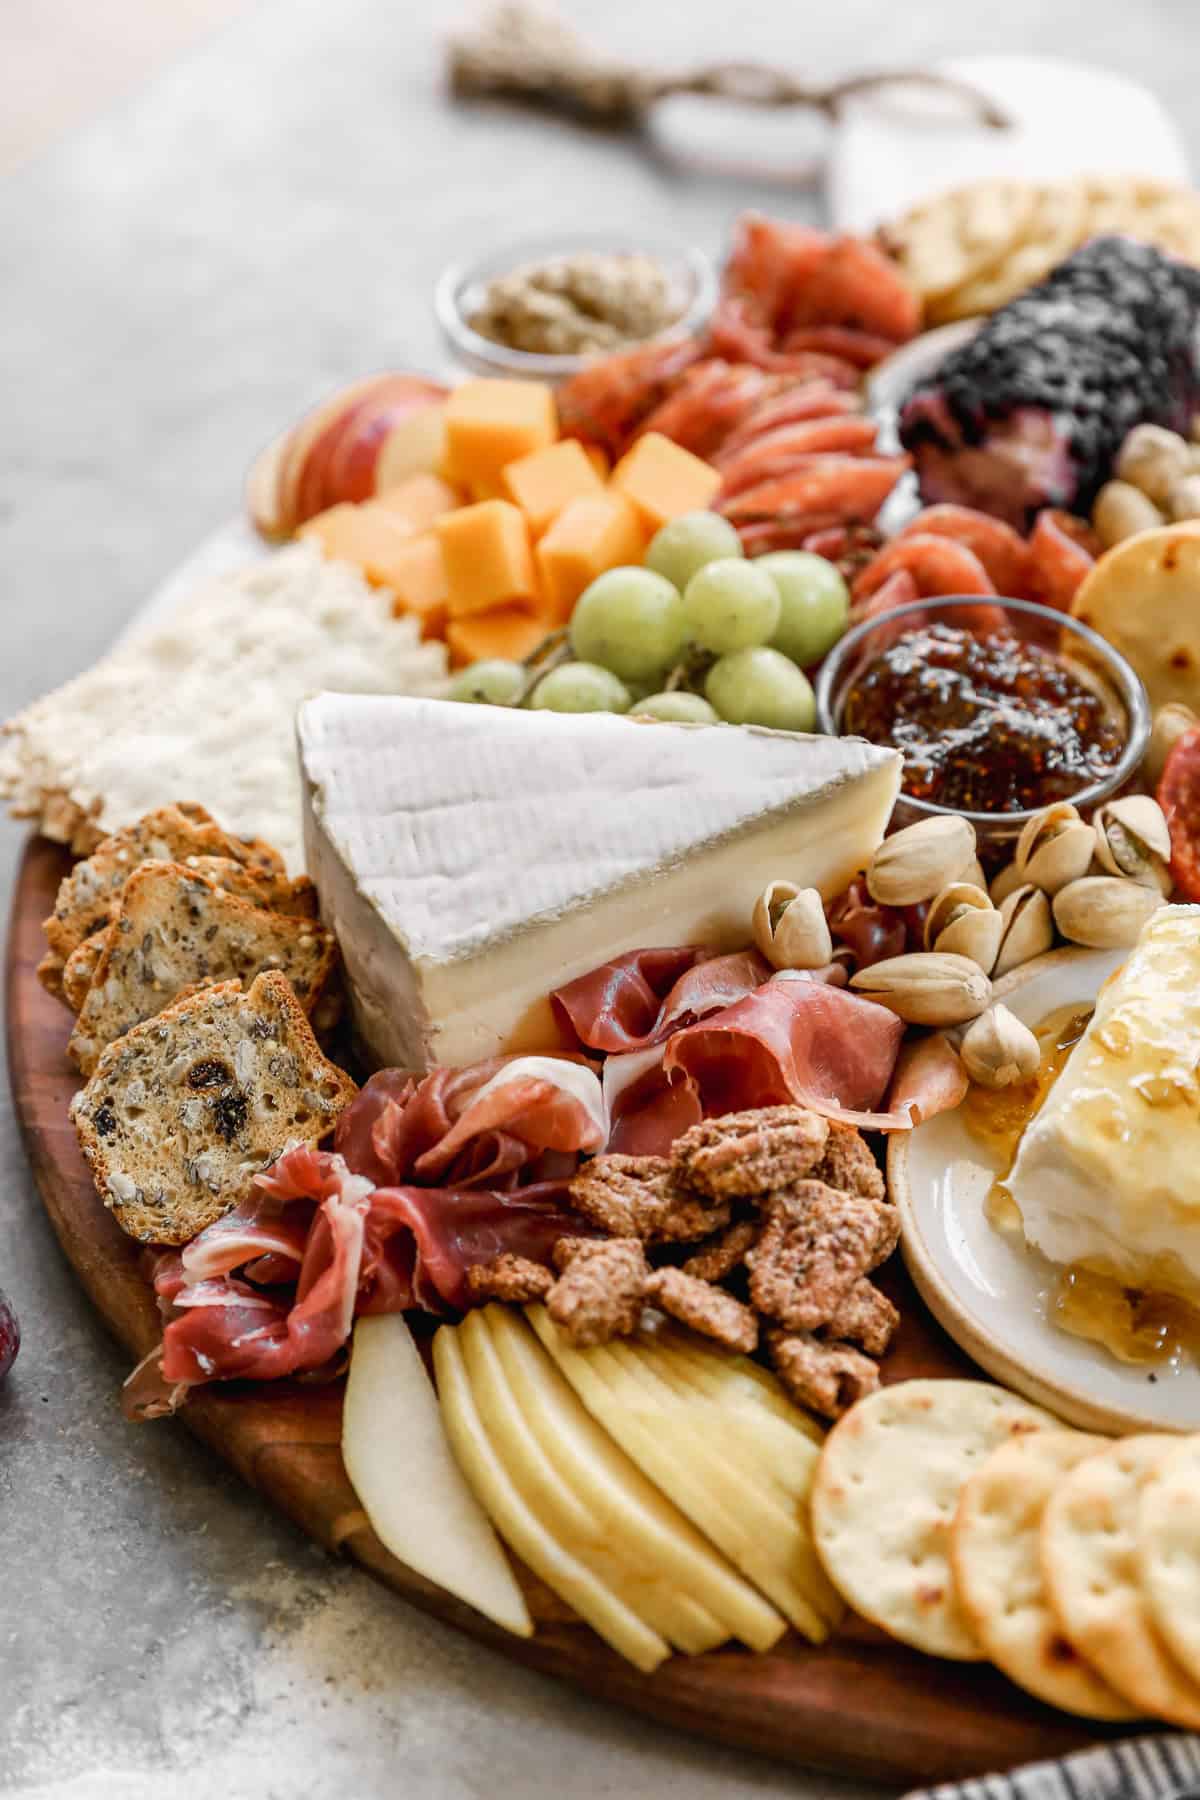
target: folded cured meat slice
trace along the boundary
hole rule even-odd
[[[726,1007],[745,997],[770,977],[770,966],[754,950],[707,958],[701,950],[687,946],[670,949],[652,949],[631,952],[604,964],[552,993],[551,1004],[559,1023],[589,1049],[611,1055],[643,1050],[659,1043],[684,1024]]]
[[[826,983],[791,974],[776,976],[751,995],[716,1016],[677,1032],[667,1043],[663,1067],[671,1082],[687,1078],[697,1086],[706,1116],[789,1103],[805,1105],[827,1117],[861,1127],[888,1131],[911,1128],[910,1111],[880,1112],[896,1062],[904,1029],[902,1022],[873,1003]]]

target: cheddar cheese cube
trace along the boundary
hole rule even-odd
[[[565,439],[507,465],[502,473],[502,481],[508,497],[521,508],[535,537],[540,537],[566,505],[574,499],[603,493],[603,482],[578,440]]]
[[[536,611],[516,605],[509,605],[486,612],[449,618],[446,628],[446,640],[453,666],[459,667],[484,658],[501,658],[519,661],[531,654],[548,634],[551,627]]]
[[[426,531],[442,513],[462,505],[462,494],[437,476],[429,473],[418,473],[410,476],[375,496],[374,503],[407,524],[412,531],[419,533]]]
[[[368,581],[379,586],[394,587],[397,564],[413,535],[411,527],[402,519],[373,503],[341,503],[313,517],[299,529],[298,537],[317,543],[327,557],[347,562],[357,567]]]
[[[420,621],[422,638],[444,636],[448,607],[448,581],[441,546],[436,535],[430,531],[410,538],[394,560],[391,586],[394,593],[394,612],[398,615],[410,613]]]
[[[654,532],[669,520],[689,511],[707,508],[720,486],[721,477],[718,471],[661,434],[651,432],[638,439],[612,471],[611,486],[631,500],[648,532]]]
[[[444,557],[449,614],[455,616],[483,611],[515,601],[531,602],[538,591],[526,518],[517,507],[504,500],[489,500],[442,515],[433,526]]]
[[[646,540],[634,505],[620,493],[610,490],[572,501],[559,514],[537,545],[536,560],[548,617],[560,623],[568,618],[580,594],[599,574],[619,565],[641,562]]]
[[[450,481],[469,486],[474,483],[499,482],[502,469],[511,462],[556,442],[558,432],[556,408],[552,390],[545,384],[515,380],[479,379],[465,382],[452,392],[445,406],[445,447],[443,472]]]

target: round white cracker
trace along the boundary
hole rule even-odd
[[[925,300],[936,303],[941,296],[961,286],[992,264],[1021,236],[1034,212],[1037,190],[1030,182],[1000,179],[983,181],[936,195],[909,210],[885,235],[898,256],[908,278]]]
[[[981,1660],[984,1652],[960,1606],[949,1562],[950,1531],[964,1481],[993,1449],[1016,1435],[1053,1426],[1050,1415],[996,1386],[965,1380],[916,1379],[886,1387],[851,1408],[826,1439],[811,1495],[814,1540],[829,1577],[852,1607],[893,1636],[928,1653],[958,1660]]]
[[[1059,1709],[1098,1720],[1126,1720],[1138,1716],[1126,1701],[1085,1663],[1060,1629],[1046,1595],[1039,1558],[1040,1527],[1045,1506],[1064,1475],[1089,1456],[1107,1448],[1107,1439],[1072,1431],[1033,1431],[1001,1445],[966,1483],[959,1500],[951,1540],[951,1562],[961,1604],[988,1658],[1018,1686]]]
[[[1200,1437],[1193,1437],[1169,1451],[1144,1484],[1137,1519],[1137,1550],[1142,1592],[1154,1625],[1193,1683],[1200,1684]]]
[[[1144,683],[1154,710],[1172,700],[1200,708],[1200,523],[1194,520],[1148,529],[1117,544],[1099,559],[1080,585],[1072,601],[1071,612],[1121,651]]]
[[[1200,1688],[1174,1659],[1154,1627],[1140,1584],[1137,1544],[1138,1509],[1145,1485],[1177,1441],[1157,1433],[1127,1438],[1082,1462],[1065,1478],[1045,1509],[1041,1538],[1041,1566],[1051,1605],[1066,1636],[1111,1685],[1141,1711],[1193,1729],[1200,1727]]]
[[[1020,239],[992,264],[948,295],[945,303],[953,317],[962,317],[992,312],[1044,278],[1079,245],[1087,229],[1087,199],[1083,182],[1063,181],[1038,188],[1034,213]]]

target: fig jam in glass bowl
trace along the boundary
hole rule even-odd
[[[1145,750],[1150,720],[1146,694],[1132,668],[1103,638],[1063,613],[1026,601],[943,599],[914,602],[858,625],[841,640],[823,664],[817,687],[819,729],[893,746],[904,754],[902,789],[894,824],[949,811],[969,817],[982,844],[999,853],[1008,847],[1032,812],[1058,800],[1090,808],[1119,789],[1131,777]]]

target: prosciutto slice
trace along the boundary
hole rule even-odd
[[[885,1009],[833,985],[801,977],[776,977],[739,1003],[710,1018],[679,1031],[667,1043],[663,1067],[669,1081],[688,1080],[696,1084],[706,1116],[779,1104],[800,1103],[841,1122],[876,1130],[910,1129],[912,1121],[908,1108],[880,1112],[898,1056],[904,1024]]]
[[[339,1120],[334,1145],[351,1170],[381,1187],[433,1182],[450,1187],[508,1190],[549,1171],[530,1167],[551,1152],[559,1156],[555,1174],[571,1173],[578,1154],[601,1148],[608,1131],[600,1081],[586,1063],[567,1057],[492,1058],[463,1069],[436,1069],[419,1081],[390,1069],[373,1075]]]
[[[682,1026],[734,1004],[767,980],[772,969],[759,954],[750,950],[710,957],[695,947],[634,951],[604,964],[552,993],[550,1002],[559,1022],[590,1050],[608,1054],[633,1052],[656,1046]]]

